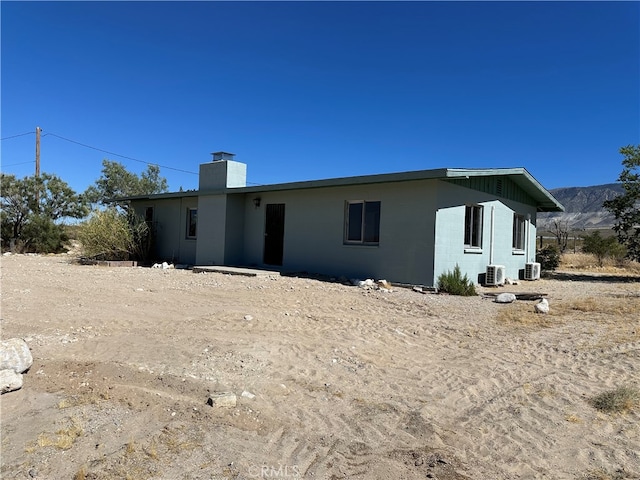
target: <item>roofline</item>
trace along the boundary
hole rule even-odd
[[[525,187],[534,187],[532,196],[538,203],[538,211],[564,211],[564,207],[523,167],[511,168],[474,169],[454,168],[445,168],[381,174],[304,181],[243,187],[225,188],[213,190],[198,190],[126,197],[117,200],[167,199],[185,197],[196,197],[202,195],[231,194],[238,194],[305,189],[397,182],[436,179],[482,177],[480,176],[508,176],[529,193],[533,189]]]

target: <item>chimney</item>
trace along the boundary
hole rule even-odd
[[[211,153],[213,162],[226,160],[233,161],[235,154],[227,152],[223,152],[221,151],[219,152],[215,152]]]
[[[242,187],[246,187],[246,164],[234,161],[235,154],[221,151],[212,153],[212,161],[200,165],[199,176],[199,190],[203,191]]]

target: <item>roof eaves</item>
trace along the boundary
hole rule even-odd
[[[514,168],[467,169],[453,168],[447,169],[447,178],[464,178],[486,176],[507,176],[532,197],[537,203],[537,209],[541,212],[564,212],[564,206],[558,202],[552,194],[547,190],[523,167],[518,167]]]

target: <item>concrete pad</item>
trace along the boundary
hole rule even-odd
[[[196,273],[208,272],[223,273],[233,275],[249,276],[253,277],[262,276],[280,276],[280,271],[275,271],[240,267],[220,266],[193,266],[193,272]]]

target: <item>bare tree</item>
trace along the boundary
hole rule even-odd
[[[553,224],[553,228],[552,232],[556,239],[560,253],[564,253],[568,245],[569,231],[568,221],[554,220]]]

